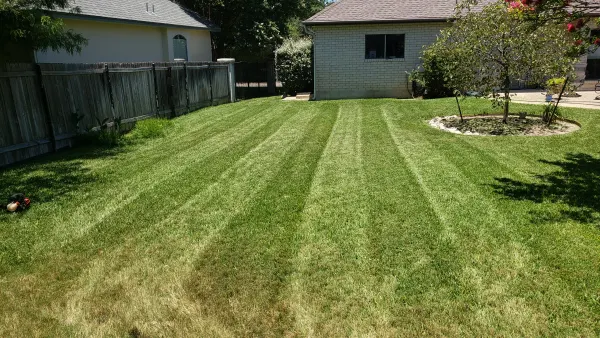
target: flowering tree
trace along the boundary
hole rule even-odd
[[[463,92],[475,91],[482,95],[492,95],[495,104],[504,107],[504,122],[508,120],[510,99],[511,80],[523,80],[541,82],[550,77],[560,77],[571,73],[577,60],[574,50],[578,48],[573,43],[571,34],[557,23],[549,22],[532,29],[529,21],[523,19],[523,10],[514,10],[511,4],[507,4],[502,0],[486,6],[480,11],[472,11],[468,8],[458,8],[455,23],[447,29],[443,30],[435,43],[424,53],[424,57],[435,55],[445,60],[443,68],[445,80],[450,88]]]
[[[600,45],[600,36],[590,35],[590,24],[593,23],[600,26],[600,7],[600,1],[596,0],[505,0],[508,6],[508,10],[514,13],[518,13],[521,17],[531,25],[530,29],[538,28],[550,23],[560,25],[570,33],[573,41],[576,42],[577,52],[581,55],[595,51]],[[458,7],[467,8],[480,4],[486,0],[464,0]]]

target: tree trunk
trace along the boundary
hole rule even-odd
[[[509,99],[510,101],[509,93],[505,93],[504,111],[503,118],[503,123],[506,124],[508,123],[509,111]]]
[[[510,78],[508,75],[508,70],[506,70],[504,82],[504,112],[503,123],[506,124],[508,123],[509,110],[510,96]]]

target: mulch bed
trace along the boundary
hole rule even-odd
[[[579,125],[565,121],[557,121],[549,126],[539,117],[528,117],[525,119],[521,119],[517,116],[510,116],[506,124],[502,122],[502,117],[498,116],[479,116],[465,117],[463,123],[458,116],[448,116],[446,117],[437,117],[430,121],[430,125],[443,130],[460,134],[473,135],[508,136],[515,135],[542,136],[564,134],[569,133],[580,129]]]

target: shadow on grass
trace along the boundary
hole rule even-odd
[[[569,209],[561,210],[557,213],[551,210],[547,213],[536,213],[535,218],[539,222],[565,220],[569,219],[586,223],[600,222],[600,159],[589,154],[577,153],[566,154],[565,160],[555,161],[540,161],[546,164],[555,166],[559,169],[548,174],[534,176],[539,181],[535,183],[527,183],[505,178],[496,178],[497,183],[492,186],[498,194],[504,195],[511,199],[524,201],[561,203],[567,205]]]
[[[0,169],[0,205],[4,204],[5,200],[14,193],[23,193],[30,197],[33,203],[37,204],[51,201],[58,197],[66,195],[82,189],[87,185],[98,181],[98,176],[83,165],[85,160],[110,157],[122,152],[123,148],[115,148],[107,149],[92,147],[79,147],[39,157]]]

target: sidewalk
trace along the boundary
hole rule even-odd
[[[560,104],[559,106],[591,109],[600,109],[600,100],[594,100],[599,94],[593,91],[582,91],[577,93],[582,97],[562,97]],[[546,104],[544,95],[542,89],[538,90],[522,90],[514,91],[511,95],[512,102],[518,103],[539,104]],[[558,99],[558,95],[554,95],[554,100]]]

